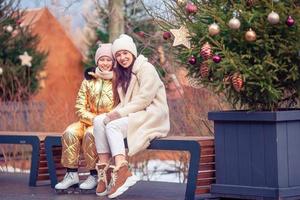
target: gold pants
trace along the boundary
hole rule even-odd
[[[72,124],[68,126],[64,133],[62,137],[62,155],[61,162],[64,167],[69,168],[78,168],[81,148],[82,147],[84,157],[88,170],[94,169],[98,158],[93,134],[93,126],[88,126],[80,121]]]

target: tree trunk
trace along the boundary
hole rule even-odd
[[[124,33],[124,8],[123,10],[124,4],[124,0],[109,0],[109,9],[110,13],[109,22],[109,42],[111,42],[115,40],[120,34]]]

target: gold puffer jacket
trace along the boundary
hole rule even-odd
[[[76,101],[76,106],[75,106],[77,110],[76,112],[80,119],[80,121],[88,125],[92,125],[94,117],[102,113],[105,113],[111,111],[113,107],[113,102],[112,81],[110,80],[105,80],[100,78],[96,79],[94,78],[89,80],[85,79],[82,83],[80,88],[78,94]]]

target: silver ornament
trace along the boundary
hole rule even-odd
[[[239,13],[236,9],[235,11],[233,11],[232,15],[233,13],[233,17],[239,17],[240,14]]]
[[[268,21],[272,24],[274,25],[279,23],[280,19],[279,15],[277,15],[279,14],[273,11],[270,13],[269,13],[268,17]]]
[[[235,30],[239,29],[241,24],[239,20],[240,19],[238,19],[235,17],[233,17],[233,18],[229,20],[228,24],[231,29]]]

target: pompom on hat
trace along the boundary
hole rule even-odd
[[[115,56],[115,55],[118,51],[123,50],[129,51],[131,53],[136,57],[137,57],[137,49],[135,44],[132,38],[132,37],[129,36],[125,34],[122,34],[113,42],[112,47],[112,51],[114,58]]]
[[[105,56],[107,56],[111,58],[112,59],[113,59],[112,50],[112,44],[110,43],[105,43],[103,44],[99,44],[99,46],[96,52],[95,57],[95,63],[97,66],[97,63],[100,57]]]

